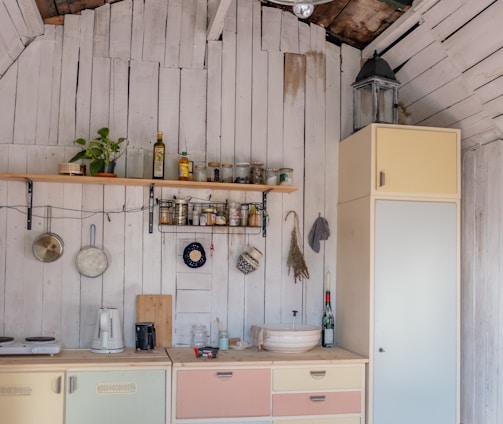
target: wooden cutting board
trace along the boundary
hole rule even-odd
[[[155,324],[156,334],[156,346],[161,347],[171,347],[172,343],[172,295],[143,295],[137,295],[136,304],[136,322],[152,322]]]

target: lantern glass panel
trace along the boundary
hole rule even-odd
[[[383,123],[389,123],[394,124],[396,115],[395,108],[395,88],[378,84],[376,87],[377,95],[377,101],[376,122]]]
[[[372,84],[369,84],[354,88],[354,129],[356,130],[360,129],[373,122],[374,111],[372,110],[374,109],[373,104],[374,104],[373,97],[373,88]]]

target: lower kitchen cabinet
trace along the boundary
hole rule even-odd
[[[64,416],[64,372],[0,372],[0,411],[2,423],[15,424],[41,423],[62,424]]]
[[[66,404],[66,422],[73,424],[108,424],[112,423],[129,424],[136,424],[146,422],[150,424],[166,424],[166,369],[137,369],[135,370],[120,370],[80,371],[67,373]]]
[[[218,418],[259,417],[270,415],[270,369],[217,369],[208,370],[176,370],[174,379],[176,396],[174,403],[176,407],[175,419],[180,420],[201,418]]]

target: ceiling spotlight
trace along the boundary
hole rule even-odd
[[[294,13],[297,17],[301,19],[305,19],[311,16],[314,10],[314,5],[311,3],[295,3],[292,8]]]
[[[334,0],[269,0],[269,2],[282,5],[291,6],[295,15],[301,19],[305,19],[309,18],[312,14],[316,5],[329,2]]]

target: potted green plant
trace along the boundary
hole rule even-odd
[[[83,147],[82,150],[70,159],[70,163],[82,159],[86,159],[90,160],[89,167],[89,171],[92,176],[102,173],[114,174],[115,165],[117,160],[125,153],[128,144],[128,140],[123,137],[113,140],[109,138],[109,128],[104,127],[97,131],[97,138],[87,141],[80,137],[73,142]]]

